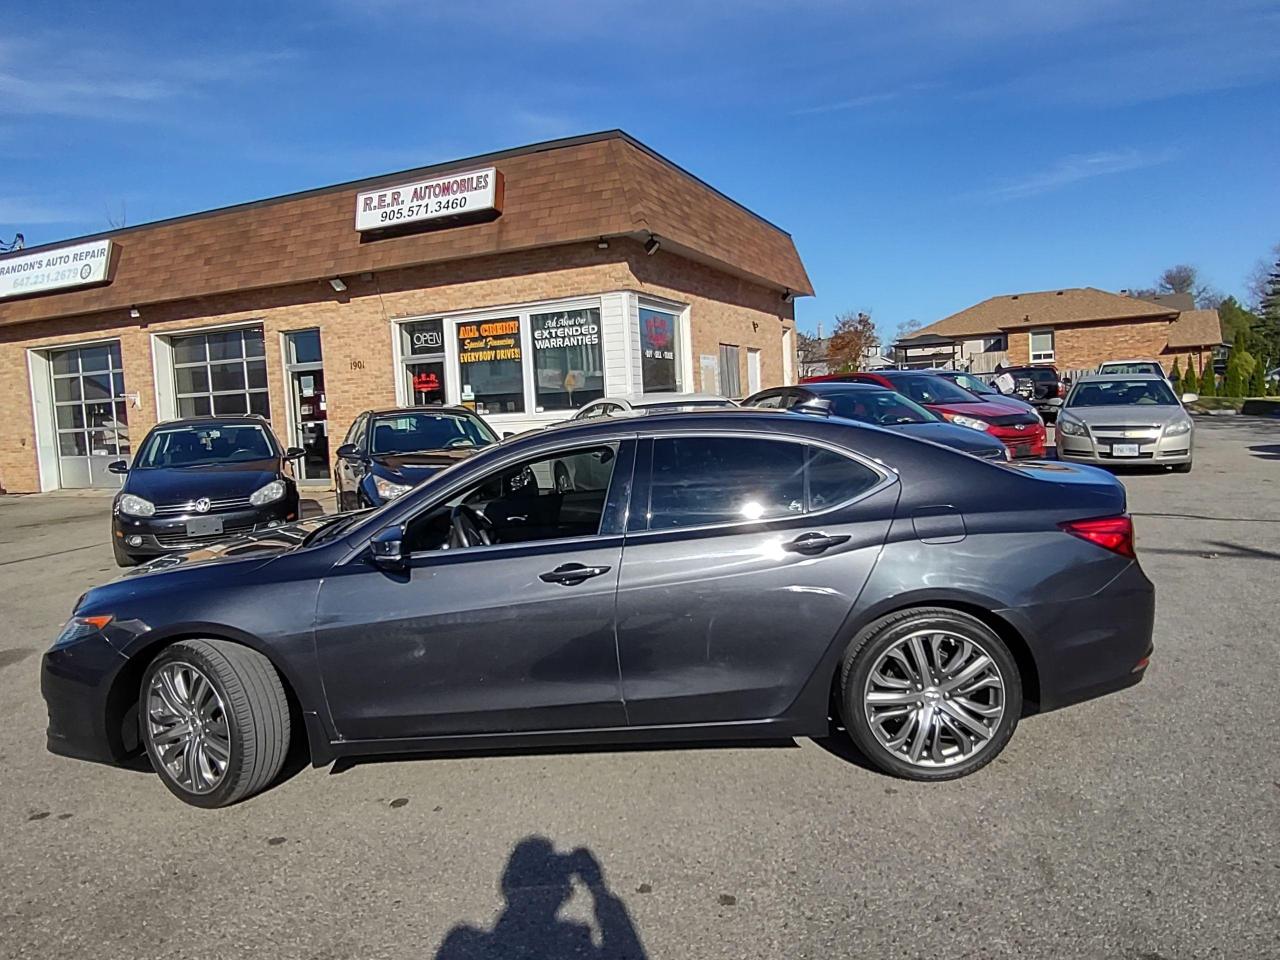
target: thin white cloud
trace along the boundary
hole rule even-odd
[[[16,227],[20,230],[24,225],[78,223],[85,220],[84,211],[52,205],[40,201],[18,197],[0,197],[0,227]]]
[[[1125,173],[1161,165],[1174,159],[1176,151],[1170,148],[1152,152],[1131,148],[1065,156],[1046,168],[978,192],[974,196],[987,199],[1003,201],[1022,199],[1054,191],[1085,180]]]
[[[31,42],[0,44],[0,115],[130,119],[145,119],[163,104],[196,97],[222,84],[258,79],[271,68],[294,57],[290,51],[246,52],[198,55],[179,59],[150,58],[142,54],[103,56],[96,47],[78,48],[64,39],[59,43]]]
[[[800,108],[792,111],[793,116],[811,115],[859,109],[899,100],[905,97],[937,88],[940,84],[921,82],[916,82],[896,89],[873,92],[859,95],[846,99]]]

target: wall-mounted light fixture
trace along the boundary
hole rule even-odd
[[[141,315],[140,310],[136,306],[132,306],[129,310],[129,317],[135,320],[140,319]]]
[[[651,234],[644,246],[645,253],[650,256],[654,255],[660,248],[661,244],[657,237]]]
[[[596,245],[598,249],[609,249],[609,242],[605,237],[601,236],[598,240]]]
[[[793,303],[795,298],[793,292],[788,287],[783,293],[781,298],[784,303]]]
[[[343,292],[347,290],[347,284],[340,278],[335,278],[329,279],[328,283],[335,292]]]

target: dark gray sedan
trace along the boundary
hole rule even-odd
[[[205,808],[230,804],[272,784],[292,742],[302,740],[316,766],[341,756],[581,743],[659,742],[826,735],[842,727],[874,765],[904,778],[942,780],[970,774],[1000,754],[1021,717],[1119,689],[1141,679],[1151,651],[1154,591],[1136,561],[1123,487],[1104,471],[1074,464],[990,462],[878,429],[853,429],[839,420],[760,410],[721,410],[588,421],[512,438],[448,468],[377,511],[315,519],[153,563],[85,595],[42,662],[42,688],[49,712],[48,747],[55,753],[118,764],[145,751],[164,784],[182,800]],[[555,466],[589,461],[569,485],[557,481]]]

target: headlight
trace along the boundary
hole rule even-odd
[[[413,485],[409,484],[399,484],[375,475],[374,480],[375,487],[379,496],[385,500],[390,500],[399,497],[413,489]]]
[[[987,431],[989,427],[988,423],[982,420],[964,415],[947,413],[942,415],[949,421],[958,425],[981,431]]]
[[[1085,425],[1080,421],[1064,416],[1060,416],[1057,425],[1057,429],[1066,435],[1075,436],[1087,436],[1087,431]]]
[[[285,494],[286,487],[282,480],[276,479],[260,488],[251,494],[249,498],[250,505],[261,506],[281,499]]]
[[[68,645],[100,631],[110,623],[113,618],[110,614],[86,617],[74,617],[69,620],[53,643],[51,648],[56,648]]]
[[[1185,434],[1191,430],[1193,425],[1191,419],[1184,419],[1176,421],[1166,427],[1164,432],[1165,436],[1175,436]]]
[[[117,508],[120,513],[138,517],[148,517],[155,514],[155,505],[146,499],[130,494],[122,494],[118,501]]]

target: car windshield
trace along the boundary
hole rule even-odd
[[[253,461],[272,458],[278,455],[274,444],[263,427],[257,424],[231,423],[213,423],[205,425],[155,429],[145,440],[133,464],[134,468],[180,468]]]
[[[981,395],[987,395],[999,393],[992,387],[973,375],[964,373],[942,374],[945,379],[950,380],[969,392]]]
[[[1131,405],[1176,405],[1177,401],[1167,383],[1162,379],[1145,378],[1129,380],[1087,381],[1077,384],[1066,403],[1067,407],[1126,406]]]
[[[940,419],[899,392],[886,390],[852,390],[840,393],[826,392],[816,395],[821,399],[831,400],[833,414],[840,417],[884,426],[914,423],[936,422]]]
[[[1098,372],[1102,373],[1128,375],[1137,374],[1152,374],[1163,376],[1163,371],[1158,364],[1151,362],[1131,362],[1127,363],[1108,363],[1101,365]]]
[[[448,449],[462,449],[486,446],[497,441],[496,435],[480,419],[463,414],[443,412],[405,412],[375,417],[373,425],[371,453],[392,455]]]
[[[982,402],[980,398],[956,385],[944,377],[926,374],[892,376],[890,379],[894,388],[918,403],[925,404],[945,404]]]

